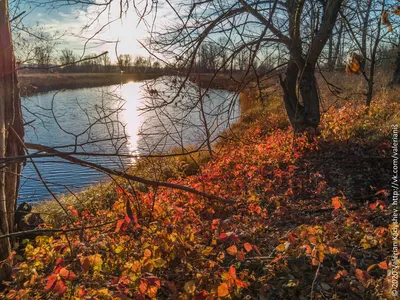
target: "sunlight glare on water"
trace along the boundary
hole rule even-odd
[[[64,147],[58,149],[65,152],[76,151],[81,153],[78,158],[113,169],[126,170],[135,162],[133,158],[125,158],[87,155],[88,153],[99,154],[114,154],[118,153],[129,154],[143,154],[167,152],[179,145],[192,145],[204,141],[204,131],[197,106],[188,112],[188,103],[192,103],[195,95],[188,93],[182,95],[179,99],[179,103],[157,110],[150,110],[145,112],[141,109],[150,98],[145,98],[144,82],[130,82],[123,85],[52,92],[27,97],[22,100],[24,120],[32,124],[25,126],[25,138],[27,142],[40,144],[52,147]],[[35,163],[44,179],[55,194],[65,193],[69,190],[78,191],[85,187],[107,180],[108,176],[92,169],[73,164],[56,157],[35,158]],[[210,114],[207,118],[210,123],[210,131],[214,137],[227,126],[226,120],[237,115],[237,111],[232,115],[219,112],[227,110],[224,103],[230,93],[222,90],[211,90],[204,103],[206,111]],[[35,202],[48,198],[50,194],[41,182],[37,173],[29,159],[22,171],[19,200]],[[155,85],[160,90],[167,87],[166,95],[174,93],[173,88],[163,85]],[[76,144],[81,145],[75,149],[72,145]],[[175,122],[180,119],[181,125]],[[189,91],[193,90],[190,86]]]

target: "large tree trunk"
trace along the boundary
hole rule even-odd
[[[304,107],[304,119],[306,127],[311,127],[315,128],[318,127],[320,120],[319,95],[315,75],[315,67],[307,64],[301,74],[299,78],[299,87]]]
[[[23,155],[23,147],[21,142],[24,134],[18,83],[15,68],[15,59],[10,28],[8,9],[8,0],[0,0],[0,99],[0,158]],[[14,229],[14,217],[17,201],[17,195],[19,183],[19,175],[21,167],[19,163],[10,163],[8,164],[1,164],[0,183],[0,235],[11,233]],[[0,239],[0,260],[3,260],[9,256],[11,248],[11,244],[9,239]]]
[[[281,80],[281,85],[284,93],[283,97],[286,111],[292,126],[297,133],[303,131],[307,128],[314,128],[318,127],[320,120],[319,98],[314,71],[314,67],[310,66],[307,66],[301,71],[295,62],[290,62],[287,68],[284,80]],[[302,102],[300,102],[299,95],[301,96]],[[297,91],[297,85],[299,89],[299,94]]]

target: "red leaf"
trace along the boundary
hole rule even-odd
[[[238,251],[236,255],[237,260],[243,262],[245,260],[245,256],[243,251]]]
[[[117,223],[116,227],[115,232],[119,232],[121,229],[121,228],[125,221],[124,219],[120,219],[122,220],[118,220]]]
[[[77,216],[79,216],[78,211],[74,209],[71,210],[72,215]]]
[[[47,282],[45,289],[46,294],[47,293],[53,290],[53,288],[57,280],[57,275],[55,274],[53,274],[51,275],[46,278]]]
[[[386,270],[388,269],[388,266],[386,261],[383,261],[378,264],[378,265],[381,269]]]
[[[253,247],[252,246],[250,243],[246,243],[243,245],[246,251],[249,252],[251,251]]]
[[[125,221],[125,223],[130,224],[131,222],[131,220],[128,215],[125,215],[124,219]]]
[[[212,227],[210,228],[214,229],[218,228],[220,224],[220,219],[216,219],[212,220]]]
[[[228,238],[228,235],[225,233],[221,233],[219,237],[219,240],[224,241]]]
[[[56,259],[58,260],[55,261],[56,266],[57,266],[63,263],[63,259],[64,258],[60,257]]]
[[[208,295],[207,291],[205,290],[203,290],[201,291],[194,296],[194,300],[206,300]]]
[[[288,238],[290,243],[293,244],[295,240],[298,236],[294,233],[292,233],[292,232],[288,234]]]
[[[66,286],[62,280],[58,280],[55,285],[53,289],[53,291],[61,295],[65,293],[66,289]]]

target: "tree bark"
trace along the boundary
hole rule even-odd
[[[291,62],[287,68],[284,81],[281,78],[281,84],[283,91],[283,97],[285,108],[291,124],[295,131],[299,132],[303,131],[307,128],[314,128],[318,127],[320,120],[319,98],[315,76],[314,66],[306,65],[300,73],[298,65],[294,62]],[[301,96],[302,102],[300,102],[299,95]],[[297,91],[297,85],[299,89],[299,94]]]
[[[15,66],[15,60],[10,27],[8,8],[8,0],[0,0],[0,99],[0,158],[19,155],[23,155],[24,152],[19,140],[24,135],[20,96]],[[17,201],[17,196],[19,183],[20,163],[10,163],[1,166],[0,181],[0,234],[8,234],[13,232],[14,228],[14,217]],[[0,260],[3,260],[9,256],[11,248],[11,243],[9,239],[2,239],[0,242]]]
[[[393,73],[392,79],[390,83],[391,84],[399,84],[400,82],[400,50],[399,48],[397,55],[397,57],[395,63],[395,69]]]

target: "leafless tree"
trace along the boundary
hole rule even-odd
[[[67,64],[74,64],[76,60],[76,56],[75,56],[73,51],[69,49],[63,49],[59,58],[59,60],[62,65]]]
[[[352,49],[361,54],[359,61],[352,59],[356,56],[353,55],[350,64],[353,64],[355,73],[361,73],[364,78],[367,85],[366,94],[366,105],[370,107],[373,97],[376,68],[379,63],[379,51],[387,44],[389,33],[398,28],[398,24],[393,24],[389,22],[388,10],[395,4],[395,1],[388,0],[384,1],[372,0],[367,1],[348,1],[347,5],[347,9],[342,15],[345,22],[345,28],[350,38],[347,44],[350,53]],[[351,70],[351,66],[348,70]]]
[[[322,51],[331,34],[336,22],[343,0],[313,1],[294,0],[282,1],[258,1],[234,0],[232,1],[191,1],[186,10],[186,14],[181,13],[177,23],[161,32],[153,33],[151,42],[159,46],[154,48],[172,59],[178,57],[185,63],[187,77],[192,71],[197,55],[201,50],[201,46],[208,41],[212,40],[214,35],[220,34],[229,40],[228,47],[231,61],[248,51],[250,56],[246,62],[242,62],[245,70],[251,70],[254,62],[262,49],[277,45],[285,48],[285,52],[280,55],[286,58],[287,66],[285,77],[281,81],[287,113],[292,124],[297,131],[309,127],[317,127],[320,120],[320,103],[315,75],[315,67]]]

